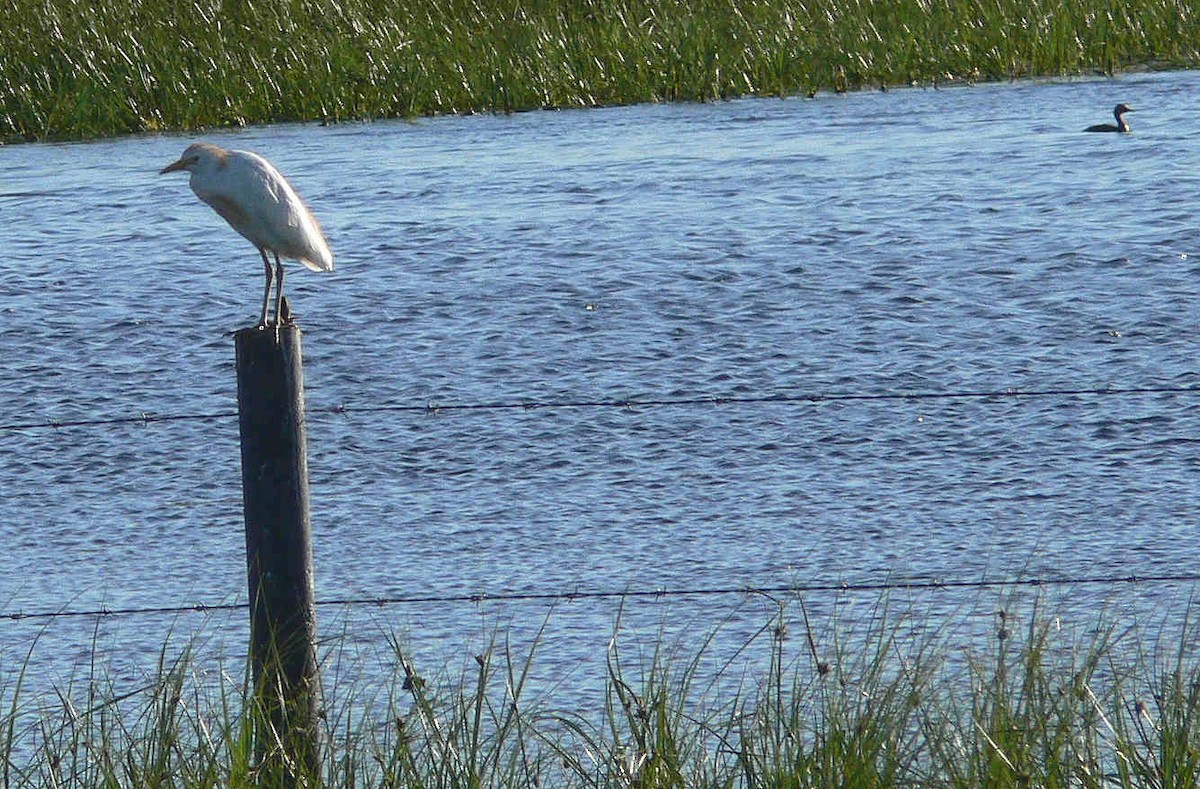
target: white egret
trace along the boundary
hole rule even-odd
[[[329,271],[333,269],[333,257],[318,222],[285,178],[266,159],[252,152],[225,149],[202,142],[190,145],[179,159],[161,170],[160,174],[178,171],[190,172],[190,187],[199,199],[208,204],[238,232],[258,248],[267,277],[258,328],[266,328],[272,283],[276,283],[275,328],[279,326],[283,296],[284,270],[280,257],[297,260],[313,271]],[[269,250],[274,255],[274,271],[266,255]]]
[[[1083,131],[1090,132],[1112,132],[1125,133],[1131,131],[1123,116],[1126,112],[1134,111],[1130,107],[1122,103],[1115,106],[1113,113],[1117,123],[1115,124],[1098,124],[1088,127]]]

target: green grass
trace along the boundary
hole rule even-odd
[[[340,121],[446,113],[496,112],[664,101],[707,101],[745,95],[783,96],[877,85],[924,84],[1118,71],[1133,66],[1191,67],[1200,61],[1200,17],[1190,0],[578,0],[109,0],[20,0],[0,5],[0,141],[89,138],[119,134],[290,121]]]
[[[812,626],[801,603],[762,616],[761,629],[733,652],[719,646],[721,628],[688,643],[650,638],[648,652],[618,624],[600,677],[574,676],[603,689],[593,709],[563,709],[553,694],[529,689],[542,637],[523,655],[507,649],[502,638],[458,668],[422,671],[399,638],[385,658],[394,678],[380,688],[346,684],[326,665],[327,707],[319,773],[286,784],[319,787],[681,787],[865,788],[1190,787],[1200,783],[1200,664],[1192,650],[1197,632],[1192,622],[1174,623],[1173,635],[1157,640],[1143,631],[1086,623],[1079,639],[1036,604],[1004,603],[985,632],[967,633],[970,623],[927,626],[921,612],[894,610],[883,600],[850,627],[832,619]],[[237,787],[285,785],[257,771],[246,683],[204,666],[185,649],[174,658],[165,647],[156,673],[134,690],[120,689],[95,670],[47,697],[30,698],[20,685],[0,689],[0,753],[5,758],[0,784],[6,787]],[[30,654],[25,669],[35,670],[37,655]]]

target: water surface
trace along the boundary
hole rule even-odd
[[[1198,416],[1193,393],[839,400],[842,395],[1195,387],[1199,72],[1098,81],[926,90],[329,126],[281,126],[202,135],[221,145],[260,151],[288,174],[327,228],[338,268],[325,276],[293,268],[288,291],[304,333],[318,598],[489,595],[947,580],[1155,575],[1194,572]],[[207,604],[245,600],[237,419],[231,332],[256,320],[263,273],[256,252],[188,191],[185,178],[157,175],[194,137],[155,136],[94,143],[0,147],[0,424],[8,426],[166,414],[219,416],[161,423],[2,430],[0,458],[0,613]],[[371,649],[397,629],[434,663],[491,628],[542,622],[547,604],[459,603],[323,610],[323,621]],[[225,632],[233,655],[244,638],[244,611],[226,615],[103,619],[100,630],[123,648],[104,659],[131,676],[152,665],[167,634]],[[95,620],[0,621],[0,655],[20,657],[40,632],[38,674],[66,677],[90,659]],[[603,652],[617,614],[616,601],[562,603],[552,612],[541,659],[557,674]],[[768,618],[771,604],[727,595],[639,601],[625,615],[705,631],[742,606],[751,608],[733,641]],[[1078,586],[1062,593],[1065,614],[1157,612],[1185,601],[1175,586]],[[422,411],[419,406],[812,396],[825,401]],[[1120,100],[1135,105],[1132,135],[1082,135]],[[945,592],[932,608],[961,611],[962,599]]]

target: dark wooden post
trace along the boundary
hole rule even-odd
[[[300,329],[289,324],[275,330],[245,329],[235,334],[248,583],[251,612],[251,661],[254,686],[254,715],[256,746],[264,785],[301,785],[316,777],[320,763],[320,688],[315,646],[316,628]]]

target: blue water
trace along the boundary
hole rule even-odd
[[[211,132],[201,138],[266,154],[292,181],[326,227],[338,266],[328,275],[292,268],[287,291],[304,332],[318,598],[577,592],[957,580],[1153,575],[1196,572],[1198,396],[1184,392],[1008,398],[836,399],[847,395],[1197,387],[1197,165],[1200,161],[1200,72],[1180,72],[1101,81],[1013,84],[772,100]],[[232,331],[256,321],[263,273],[256,252],[192,195],[184,177],[156,175],[197,136],[151,136],[94,143],[0,147],[0,546],[0,613],[229,603],[246,599],[236,418]],[[386,655],[383,634],[399,630],[427,662],[459,659],[465,642],[550,616],[540,658],[555,677],[604,652],[619,606],[609,599],[561,604],[446,603],[321,610],[331,633]],[[123,678],[151,668],[165,639],[214,633],[233,662],[245,636],[245,611],[107,619],[78,618],[0,622],[0,658],[21,658],[38,634],[31,680],[61,681],[92,660],[92,639],[120,645],[99,659]],[[702,631],[748,605],[734,640],[769,618],[773,608],[732,595],[639,600],[625,612]],[[1082,585],[1061,596],[1062,615],[1085,617],[1102,608],[1135,616],[1183,603],[1187,587]],[[835,399],[620,407],[380,411],[378,407],[810,396]],[[12,426],[143,415],[214,415],[211,419],[13,430]],[[1134,105],[1132,135],[1081,135],[1121,100]],[[933,608],[959,611],[963,601],[945,592]]]

